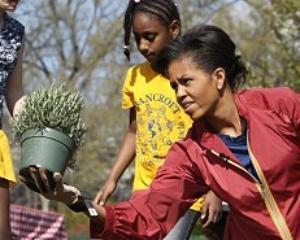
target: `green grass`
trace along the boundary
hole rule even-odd
[[[194,228],[191,236],[189,240],[207,240],[206,236],[205,238],[205,235],[202,234],[202,230],[200,224],[197,224]]]
[[[68,236],[68,240],[90,240],[89,235],[87,234],[78,234],[76,235],[70,235]]]

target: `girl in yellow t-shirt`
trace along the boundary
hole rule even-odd
[[[129,60],[130,54],[130,39],[131,31],[133,31],[138,49],[143,56],[147,59],[146,63],[134,66],[128,70],[122,93],[122,107],[129,110],[129,127],[124,139],[115,163],[105,184],[96,196],[95,201],[100,204],[104,205],[108,197],[112,194],[116,187],[118,181],[121,176],[130,163],[135,157],[135,173],[133,187],[133,191],[147,189],[156,175],[157,170],[164,162],[168,151],[171,145],[177,140],[184,138],[192,122],[188,115],[186,115],[177,103],[175,93],[171,87],[169,81],[152,68],[152,64],[159,53],[168,41],[177,37],[181,31],[180,17],[176,4],[171,0],[130,0],[126,12],[124,20],[125,42],[124,52]],[[179,221],[165,239],[178,240],[188,239],[195,224],[200,215],[200,209],[204,199],[200,199]],[[218,220],[221,207],[221,201],[210,191],[206,196],[206,202],[202,210],[203,218],[207,217],[205,226]]]
[[[24,31],[24,26],[16,20],[9,16],[5,11],[15,11],[19,0],[0,0],[0,41],[1,53],[0,60],[1,64],[0,75],[0,127],[3,113],[3,104],[5,100],[9,111],[12,116],[15,115],[22,104],[23,99],[22,74],[22,60]],[[1,215],[0,220],[0,239],[8,240],[12,239],[10,228],[9,215],[9,205],[10,201],[9,194],[9,187],[16,183],[16,180],[13,168],[9,145],[6,135],[0,128],[0,211]]]

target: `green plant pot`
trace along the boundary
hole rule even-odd
[[[42,167],[52,172],[59,172],[63,175],[68,163],[72,156],[72,154],[75,149],[75,145],[73,140],[68,136],[57,130],[49,128],[43,129],[34,129],[25,131],[22,135],[21,144],[21,161],[20,174],[23,170],[23,172],[31,166]]]

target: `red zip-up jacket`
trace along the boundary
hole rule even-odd
[[[300,95],[287,88],[274,88],[272,89],[258,89],[246,90],[236,94],[236,102],[240,116],[246,119],[248,128],[247,138],[249,155],[259,178],[258,180],[244,168],[218,136],[208,131],[200,121],[195,122],[186,139],[175,143],[170,150],[165,163],[160,169],[149,190],[136,192],[129,201],[106,207],[106,218],[104,230],[91,221],[91,236],[95,238],[99,237],[110,240],[137,239],[162,239],[193,202],[210,189],[230,205],[230,212],[225,232],[225,239],[235,240],[251,240],[255,239],[271,240],[282,239],[286,240],[295,239],[300,239]]]

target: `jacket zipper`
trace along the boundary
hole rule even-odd
[[[227,163],[237,168],[242,171],[253,179],[264,201],[268,211],[280,235],[283,240],[293,240],[291,233],[287,225],[271,192],[261,169],[251,149],[249,140],[247,132],[247,146],[250,158],[253,164],[255,170],[259,179],[258,179],[248,171],[242,166],[231,159],[227,156],[222,155],[224,154],[219,153],[212,149],[210,149],[211,154],[212,153],[223,160]]]

